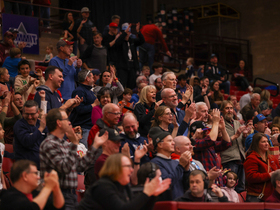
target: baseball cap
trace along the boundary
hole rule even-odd
[[[210,127],[209,129],[203,121],[196,121],[192,123],[190,127],[190,133],[195,133],[196,130],[200,128],[204,131],[207,130],[211,129]]]
[[[13,36],[12,32],[8,31],[7,30],[4,34],[4,37],[9,36],[9,37],[13,37]]]
[[[62,47],[66,45],[73,45],[74,42],[71,42],[67,40],[61,39],[57,42],[57,49],[59,49],[62,45]]]
[[[129,23],[123,23],[122,26],[122,30],[124,31],[129,27]],[[128,30],[131,31],[131,28]]]
[[[101,73],[99,69],[94,69],[90,72],[94,75],[100,75]]]
[[[163,140],[166,136],[171,135],[169,132],[165,131],[164,131],[158,127],[154,127],[150,129],[149,133],[149,137],[152,138],[153,142],[154,148],[156,148],[157,144]]]
[[[109,128],[103,128],[105,129],[101,129],[99,135],[100,136],[102,136],[105,132],[106,130],[108,133],[108,140],[115,141],[125,140],[124,139],[122,136],[120,136],[117,130]]]
[[[14,28],[9,28],[9,31],[12,33],[19,33],[18,29]]]
[[[109,27],[113,27],[117,28],[118,26],[118,24],[113,22],[112,21],[109,25]]]
[[[84,7],[81,9],[81,13],[86,13],[89,12],[87,13],[91,12],[88,7]]]
[[[253,125],[256,124],[261,121],[267,118],[262,114],[258,114],[258,115],[254,117],[253,121]]]
[[[210,58],[218,57],[217,56],[217,55],[213,53],[214,54],[211,54]]]

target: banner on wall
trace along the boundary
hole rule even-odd
[[[2,13],[2,20],[3,26],[2,28],[3,36],[5,32],[11,28],[16,28],[19,32],[15,41],[16,45],[20,42],[25,42],[27,46],[23,49],[23,53],[30,54],[39,54],[39,33],[38,18],[10,14]]]

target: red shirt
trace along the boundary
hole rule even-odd
[[[104,164],[106,160],[109,156],[105,154],[102,153],[96,161],[95,165],[94,166],[94,173],[96,177],[96,180],[100,179],[99,178],[99,172]]]
[[[165,41],[163,37],[162,33],[158,27],[154,24],[149,24],[142,27],[141,32],[145,39],[145,43],[146,42],[150,44],[154,45],[157,40],[161,41],[160,42],[163,46],[167,53],[167,51],[169,51]]]

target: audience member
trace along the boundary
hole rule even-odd
[[[66,29],[73,37],[73,39],[71,41],[75,42],[73,44],[73,51],[74,55],[77,55],[77,46],[78,48],[77,39],[77,29],[75,25],[75,21],[73,17],[73,13],[71,12],[66,12],[64,17],[62,25],[62,29],[65,31]]]
[[[65,111],[61,109],[55,108],[50,111],[47,115],[46,119],[46,123],[50,133],[46,139],[41,143],[40,149],[40,153],[41,179],[44,173],[53,169],[57,171],[59,179],[61,190],[64,196],[65,202],[65,207],[68,209],[74,209],[77,205],[77,199],[75,191],[77,187],[78,183],[77,178],[77,172],[83,172],[92,161],[96,154],[97,150],[108,138],[108,134],[107,132],[101,137],[97,134],[94,140],[93,144],[88,145],[89,149],[86,155],[81,158],[77,154],[77,145],[79,144],[79,140],[75,134],[71,124]],[[65,133],[70,142],[65,141],[63,138]]]
[[[176,90],[176,86],[177,82],[176,75],[175,76],[174,72],[167,72],[163,73],[163,74],[161,78],[163,86],[163,88],[161,91],[157,92],[156,97],[156,101],[160,101],[161,99],[161,93],[163,89],[168,88],[170,88],[174,90],[174,91]]]
[[[163,86],[162,85],[161,77],[158,78],[154,80],[154,85],[156,88],[156,92],[157,92],[161,91]]]
[[[204,122],[205,124],[208,123],[209,116],[208,111],[209,113],[209,109],[207,105],[205,105],[207,104],[203,102],[200,102],[196,103],[196,120]]]
[[[189,82],[189,79],[193,76],[195,76],[195,70],[193,64],[194,66],[194,58],[190,57],[189,57],[186,62],[187,67],[185,73],[186,78]]]
[[[5,1],[4,2],[5,13],[18,15],[19,13],[18,3],[17,2],[13,2]]]
[[[225,123],[222,116],[220,118],[220,111],[214,108],[212,119],[212,128],[209,134],[207,134],[207,129],[208,129],[202,121],[196,121],[190,125],[190,136],[195,140],[194,157],[195,159],[199,160],[207,171],[214,167],[214,166],[219,167],[217,157],[215,153],[218,153],[224,151],[232,146],[232,143],[227,132],[225,127]]]
[[[116,23],[118,25],[119,25],[120,21],[120,19],[121,19],[119,15],[113,15],[111,18],[111,22]],[[103,31],[103,35],[104,37],[107,33],[108,35],[109,29],[109,25],[105,26],[105,27]],[[118,31],[116,32],[120,32],[120,28],[118,27]]]
[[[99,69],[95,69],[91,70],[92,73],[94,78],[95,84],[92,86],[95,86],[99,84],[100,74],[101,74]]]
[[[58,55],[51,59],[49,63],[49,66],[55,66],[62,69],[63,77],[64,80],[60,87],[58,88],[60,91],[64,100],[65,101],[69,100],[71,97],[72,92],[75,90],[75,80],[77,77],[78,73],[81,69],[82,63],[81,59],[77,59],[77,56],[71,57],[70,56],[71,52],[70,51],[70,46],[73,45],[73,42],[66,41],[62,39],[57,42],[57,45]],[[75,63],[73,62],[77,61],[77,66],[75,67],[73,63]]]
[[[139,65],[138,60],[137,49],[136,48],[141,45],[146,41],[140,31],[140,25],[139,21],[136,25],[136,29],[137,37],[135,37],[135,38],[130,35],[132,35],[130,31],[131,24],[125,23],[122,26],[122,30],[124,34],[126,34],[123,41],[119,47],[118,48],[118,63],[117,68],[118,76],[123,86],[131,89],[135,88],[136,82],[135,84],[136,78],[136,72],[139,72]]]
[[[134,107],[139,100],[139,97],[142,90],[146,85],[147,87],[147,83],[142,83],[142,82],[138,84],[137,87],[137,93],[132,94],[132,97],[130,103],[134,103]],[[137,79],[140,77],[144,77],[143,76],[139,76]]]
[[[260,94],[262,90],[260,89],[262,88],[256,87],[253,89],[253,92],[248,92],[250,93],[245,94],[241,97],[239,101],[240,103],[240,107],[241,109],[246,105],[249,103],[250,103],[251,99],[253,93],[257,93]]]
[[[148,81],[149,81],[150,73],[151,71],[149,66],[143,66],[141,70],[141,71],[140,75],[145,76]]]
[[[29,75],[30,71],[30,64],[27,60],[23,60],[18,63],[18,70],[20,74],[16,76],[14,85],[15,91],[20,93],[22,96],[23,103],[27,101],[29,95],[34,86],[34,82],[36,81],[36,78],[32,77]],[[39,84],[42,85],[44,85],[45,81],[43,77],[43,74],[41,69],[36,69],[35,75],[36,74],[40,82]]]
[[[142,69],[142,68],[147,61],[150,68],[151,70],[152,68],[152,64],[154,63],[155,47],[155,42],[159,40],[165,50],[167,55],[171,57],[171,54],[167,46],[162,34],[161,28],[161,24],[147,24],[142,27],[141,32],[143,35],[145,39],[145,43],[141,46],[144,50],[140,50],[139,52],[140,58],[140,69]]]
[[[262,133],[266,135],[269,141],[270,145],[270,146],[274,146],[273,145],[270,139],[271,130],[268,127],[267,121],[266,117],[262,114],[258,114],[258,115],[254,117],[253,122],[254,132],[252,134],[248,135],[245,141],[245,150],[246,152],[249,148],[252,142],[253,136],[257,133]]]
[[[23,108],[23,118],[17,121],[14,126],[14,149],[15,159],[18,160],[25,159],[33,161],[36,163],[38,169],[40,170],[39,148],[42,141],[46,138],[48,131],[46,127],[45,116],[42,117],[41,120],[38,119],[39,115],[39,111],[38,104],[34,101],[30,100],[25,102]]]
[[[191,202],[213,202],[213,200],[210,194],[208,194],[208,190],[207,192],[209,182],[207,174],[204,171],[197,169],[190,172],[189,179],[189,185],[190,187],[188,191],[182,196],[181,197],[176,199],[176,201]],[[211,186],[212,190],[216,195],[218,197],[218,201],[221,202],[228,202],[228,198],[224,195],[222,191],[217,185],[213,184]]]
[[[123,137],[123,141],[121,141],[121,147],[122,149],[127,142],[129,147],[130,157],[135,165],[143,164],[150,161],[150,159],[147,153],[138,161],[135,161],[135,157],[134,156],[136,150],[139,149],[141,150],[144,149],[147,138],[145,138],[138,133],[139,124],[136,117],[133,113],[126,113],[123,118],[122,124],[124,132],[124,133],[119,134]]]
[[[248,120],[246,115],[250,110],[254,110],[255,111],[259,114],[261,114],[261,111],[259,107],[260,101],[260,95],[257,93],[253,93],[251,98],[251,102],[246,105],[242,108],[240,112],[242,115],[245,122]]]
[[[80,53],[80,55],[83,55],[88,46],[91,46],[93,42],[92,35],[93,31],[97,31],[96,27],[94,27],[94,25],[91,20],[89,20],[90,11],[88,7],[83,7],[81,10],[81,19],[78,19],[76,23],[75,23],[77,30],[77,37],[79,41],[79,45],[78,45]]]
[[[240,60],[239,62],[239,66],[235,69],[232,79],[232,80],[236,82],[234,83],[238,86],[240,86],[242,91],[246,91],[247,89],[248,88],[251,93],[253,91],[253,88],[250,86],[248,81],[247,78],[249,78],[250,74],[250,72],[245,64],[245,62],[244,60]]]
[[[8,70],[5,68],[0,68],[0,96],[2,96],[3,97],[5,93],[9,91],[10,88],[9,87],[7,84],[9,81],[10,76]]]
[[[99,102],[99,105],[94,106],[92,109],[91,115],[91,119],[92,125],[95,125],[98,119],[103,118],[102,109],[106,104],[111,103],[112,93],[111,89],[107,87],[103,87],[99,90],[97,94],[97,98]]]
[[[99,173],[100,179],[92,186],[87,191],[84,198],[80,203],[78,209],[89,209],[98,208],[106,210],[113,209],[133,209],[137,210],[144,209],[152,210],[156,200],[156,196],[167,190],[171,183],[171,179],[166,179],[161,182],[160,179],[159,174],[153,179],[145,182],[144,189],[139,195],[132,199],[131,191],[129,185],[130,181],[130,177],[133,172],[133,167],[129,158],[122,154],[113,154],[105,161],[104,165]]]
[[[278,203],[280,203],[280,187],[279,183],[280,179],[280,169],[278,169],[272,173],[271,178],[271,182],[274,189],[273,193],[265,200],[265,202]]]
[[[40,66],[48,66],[50,61],[53,57],[52,50],[53,52],[53,47],[52,45],[48,45],[46,48],[46,54],[42,62],[39,63]]]
[[[185,74],[181,74],[176,78],[178,79],[178,83],[176,87],[176,91],[180,91],[180,93],[185,93],[185,92],[187,88],[186,86],[187,82],[187,78]]]
[[[14,163],[11,169],[10,176],[13,186],[6,191],[2,193],[0,208],[7,210],[11,210],[23,208],[28,209],[64,209],[64,203],[65,203],[60,187],[58,175],[56,171],[52,170],[45,172],[42,176],[44,184],[40,192],[36,191],[40,177],[35,163],[31,161],[27,160],[21,160]],[[49,197],[52,193],[52,203]]]
[[[216,106],[220,107],[221,104],[224,99],[224,97],[222,93],[220,91],[219,86],[219,82],[214,80],[211,84],[210,87],[211,91],[213,92],[210,97],[210,103],[212,104],[214,103],[218,105]]]
[[[263,90],[260,95],[261,98],[259,106],[260,109],[262,114],[268,117],[269,115],[269,118],[272,110],[273,103],[270,99],[270,92],[267,90]]]
[[[127,112],[131,112],[129,111],[133,110],[134,104],[134,102],[130,103],[129,101],[131,100],[133,92],[131,89],[127,88],[125,88],[122,96],[124,98],[120,101],[119,102],[120,107],[122,105],[125,107],[121,110],[123,114]]]
[[[238,194],[235,190],[235,188],[238,183],[239,179],[237,175],[237,174],[232,171],[228,171],[223,175],[225,187],[221,187],[221,190],[224,195],[228,198],[229,202],[239,203],[240,202]]]
[[[223,101],[220,109],[222,113],[224,119],[226,130],[232,142],[232,146],[226,150],[222,152],[221,153],[221,161],[223,168],[225,168],[229,169],[233,172],[236,173],[239,179],[238,183],[235,189],[238,193],[240,193],[245,190],[245,176],[243,167],[243,163],[246,158],[245,154],[244,143],[245,140],[251,127],[241,126],[242,125],[238,121],[233,119],[233,104],[229,101]]]
[[[12,84],[13,85],[15,81],[15,78],[18,74],[18,63],[22,60],[21,55],[21,51],[20,49],[15,47],[10,49],[10,56],[7,57],[4,62],[2,67],[4,67],[8,69],[10,76],[10,84]]]
[[[94,92],[97,94],[99,90],[103,87],[107,87],[111,89],[112,95],[112,103],[117,104],[118,104],[118,99],[117,97],[121,95],[123,93],[124,89],[122,85],[119,81],[115,74],[114,67],[112,66],[110,66],[110,70],[111,71],[107,70],[101,73],[101,78],[99,82],[99,86],[97,86],[94,88]],[[113,81],[115,82],[117,86],[113,86]]]
[[[152,85],[147,85],[141,90],[139,102],[135,105],[134,112],[136,116],[139,123],[139,132],[141,136],[147,137],[149,130],[151,126],[151,121],[153,117],[155,112],[159,106],[162,102],[163,101],[158,101],[156,104],[156,91],[154,86]]]
[[[19,7],[19,14],[23,16],[32,16],[32,12],[33,8],[31,2],[31,0],[21,0],[21,2],[26,2],[24,3],[18,3]]]
[[[77,94],[80,98],[84,98],[80,105],[73,109],[73,110],[70,116],[70,120],[72,124],[74,127],[79,126],[81,126],[83,135],[82,139],[79,141],[82,143],[87,147],[87,141],[89,132],[93,125],[91,119],[91,115],[93,107],[97,106],[99,103],[96,99],[96,98],[95,94],[91,91],[94,81],[93,76],[90,70],[81,70],[78,74],[78,79],[79,85],[72,93],[72,97],[74,98]]]
[[[226,69],[218,63],[218,59],[216,55],[217,54],[212,54],[210,58],[210,63],[208,63],[205,67],[205,73],[212,82],[212,80],[216,80],[218,81],[220,85],[220,89],[223,89],[225,92],[225,94],[229,94],[230,90],[230,83],[229,81],[225,79],[226,73]]]
[[[280,133],[280,125],[276,124],[272,124],[271,127],[271,135],[277,134]]]
[[[92,69],[98,69],[102,72],[104,72],[106,70],[107,62],[107,50],[102,44],[102,39],[103,41],[102,34],[100,33],[96,33],[94,34],[93,35],[93,44],[88,46],[87,48],[81,57],[81,58],[83,62],[83,66],[84,68],[89,70]]]
[[[279,133],[272,135],[271,136],[271,140],[274,147],[279,147],[280,145],[280,140]]]
[[[258,133],[253,136],[253,140],[251,146],[250,146],[248,155],[244,163],[244,167],[247,184],[246,185],[247,189],[247,193],[246,202],[264,202],[273,192],[273,188],[271,182],[271,176],[274,172],[276,170],[280,168],[280,166],[277,158],[272,155],[269,155],[269,139],[264,133]]]
[[[5,60],[9,55],[10,49],[14,47],[15,47],[13,43],[12,37],[13,39],[13,35],[10,31],[6,31],[4,34],[3,40],[0,43],[0,66],[1,68]]]
[[[163,65],[160,63],[155,62],[154,64],[153,62],[152,68],[154,73],[151,76],[150,74],[149,80],[149,84],[151,85],[155,85],[156,87],[155,82],[155,80],[162,77],[162,75]]]
[[[179,161],[173,160],[171,159],[171,155],[174,151],[174,142],[172,137],[169,132],[163,131],[157,127],[152,127],[149,132],[149,137],[152,138],[154,148],[156,152],[156,157],[150,161],[158,165],[161,171],[162,175],[162,179],[170,178],[172,181],[171,189],[172,191],[172,195],[173,199],[180,197],[184,194],[184,190],[183,181],[187,176],[189,172],[190,161],[191,157],[191,152],[187,151],[181,154]]]
[[[51,0],[33,0],[33,4],[42,5],[41,7],[33,5],[33,10],[35,18],[36,17],[47,19],[50,19],[50,12]],[[46,27],[50,28],[49,25],[49,21],[47,20],[43,20],[43,26]]]
[[[209,98],[212,94],[212,92],[209,92],[208,89],[209,83],[209,79],[206,77],[202,77],[200,80],[200,84],[195,86],[193,86],[193,91],[194,89],[193,95],[193,99],[196,103],[198,102],[202,102],[209,103],[208,96]]]

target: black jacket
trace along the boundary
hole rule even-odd
[[[217,66],[215,66],[210,63],[208,63],[207,65],[206,63],[205,70],[205,75],[211,80],[220,80],[220,78],[224,76],[226,73],[226,69],[218,63]]]

